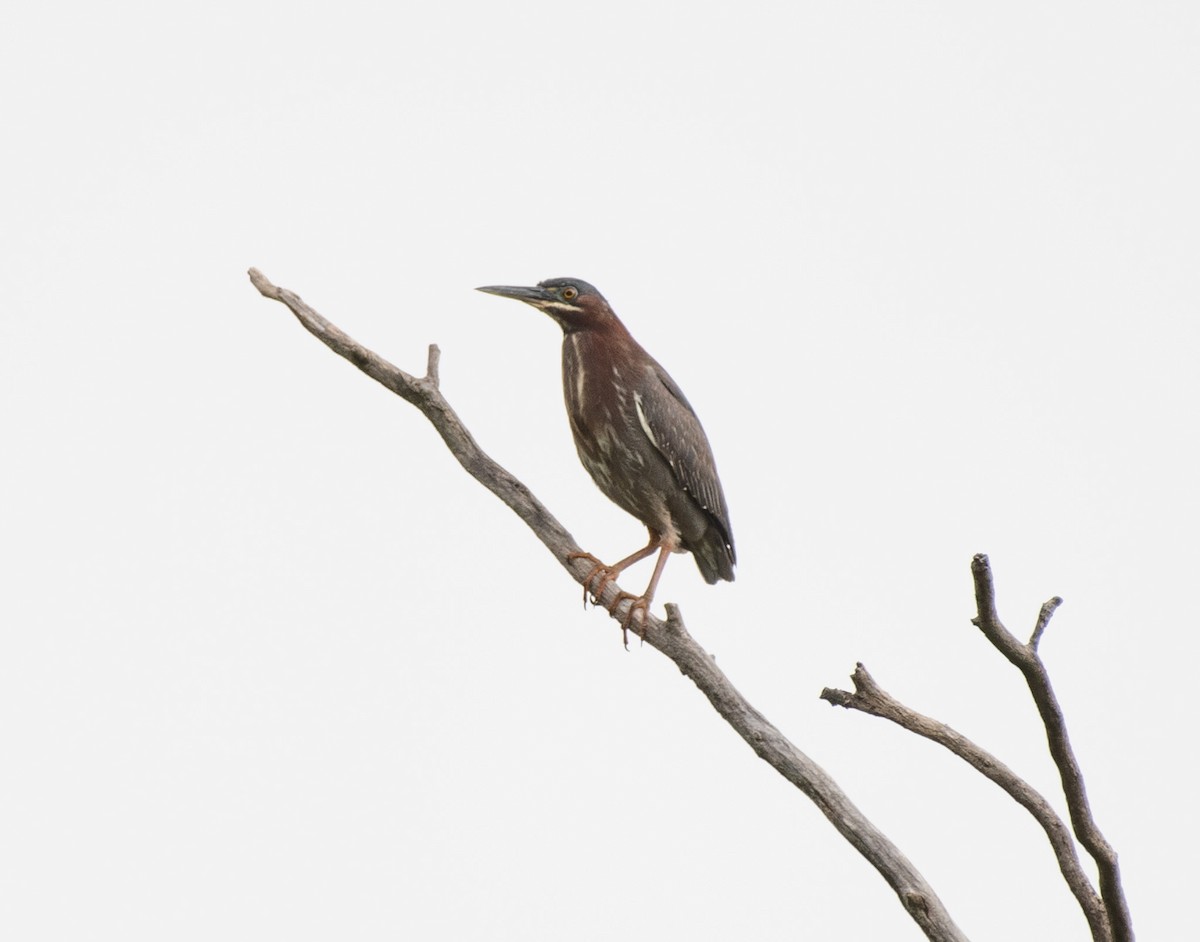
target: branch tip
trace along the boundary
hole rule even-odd
[[[995,589],[993,576],[988,555],[980,553],[974,556],[971,563],[971,570],[974,582],[978,613],[978,620],[973,620],[974,624],[984,630],[1000,624],[995,605]]]
[[[667,618],[664,624],[667,631],[677,635],[686,634],[686,629],[681,611],[677,603],[667,602],[664,607],[665,607]]]
[[[1064,602],[1061,597],[1055,596],[1048,600],[1041,606],[1035,627],[1030,639],[1029,647],[1036,652],[1044,632],[1056,610]]]
[[[872,695],[877,694],[880,688],[862,662],[857,662],[856,668],[851,677],[858,695]]]
[[[251,282],[261,295],[270,299],[279,300],[280,296],[280,289],[270,282],[257,268],[251,267],[248,271],[248,275]]]
[[[441,356],[440,349],[436,343],[431,343],[428,348],[427,369],[425,379],[436,388],[440,387],[439,371],[440,357]]]
[[[838,706],[849,709],[854,695],[847,691],[835,688],[830,688],[826,687],[820,692],[819,699],[826,701],[832,706]]]

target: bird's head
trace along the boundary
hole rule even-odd
[[[596,288],[584,281],[574,278],[553,278],[541,282],[535,287],[499,286],[487,286],[476,289],[486,293],[518,299],[546,313],[559,323],[565,333],[591,329],[604,329],[618,322],[609,304]]]

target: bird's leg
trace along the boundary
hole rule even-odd
[[[594,565],[583,581],[585,608],[590,594],[593,604],[599,604],[599,599],[610,582],[616,579],[624,569],[652,554],[661,544],[661,538],[656,534],[651,533],[651,542],[645,547],[628,556],[612,566],[607,566],[591,554],[582,552],[569,554],[567,558],[569,561],[582,558],[591,561]],[[593,587],[593,583],[598,576],[599,580]]]
[[[598,604],[600,598],[610,582],[616,580],[623,571],[630,566],[651,555],[660,545],[660,539],[655,535],[647,546],[626,557],[610,567],[603,567],[604,571],[600,574],[600,578],[592,593],[594,604]]]
[[[670,542],[660,540],[661,548],[650,582],[646,590],[640,597],[624,592],[620,593],[610,609],[610,614],[622,600],[628,599],[632,602],[622,622],[623,642],[628,649],[628,630],[635,620],[635,613],[641,612],[641,629],[638,633],[643,643],[651,604],[660,578],[666,562],[675,546]],[[653,549],[655,544],[648,549]]]

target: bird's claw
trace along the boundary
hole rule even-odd
[[[631,595],[627,592],[622,592],[613,603],[610,611],[616,610],[617,605],[629,598],[629,610],[620,621],[620,639],[625,643],[625,650],[629,650],[629,632],[630,626],[637,622],[637,613],[642,612],[641,625],[641,630],[634,628],[643,643],[646,643],[646,623],[650,616],[650,601],[643,595]]]
[[[569,562],[578,559],[584,559],[593,563],[593,567],[583,579],[583,603],[586,610],[590,596],[593,605],[599,605],[601,596],[609,583],[615,578],[615,574],[610,570],[608,566],[590,553],[582,552],[571,552],[567,558]],[[593,588],[593,581],[599,576],[599,583]]]
[[[603,593],[619,574],[620,570],[614,570],[589,553],[583,552],[572,552],[567,557],[568,561],[583,559],[590,561],[593,565],[583,580],[583,602],[586,610],[589,598],[594,606],[600,605]],[[628,649],[628,633],[632,626],[644,643],[648,621],[650,600],[644,595],[639,597],[621,590],[607,609],[614,617],[617,609],[622,602],[629,600],[631,604],[621,621],[624,647]],[[640,629],[634,625],[640,611]]]
[[[611,614],[615,614],[616,609],[622,601],[630,600],[631,604],[622,621],[623,644],[628,651],[628,635],[630,628],[636,620],[636,613],[641,612],[640,629],[634,628],[640,639],[644,644],[649,613],[649,600],[644,596],[636,596],[626,592],[620,592],[609,610]]]

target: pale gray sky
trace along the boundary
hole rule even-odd
[[[972,940],[1086,938],[1085,926],[1033,821],[953,759],[877,720],[832,710],[816,698],[862,660],[891,692],[974,738],[1059,801],[1034,710],[1019,678],[972,629],[971,554],[991,554],[1003,617],[1024,635],[1049,595],[1066,598],[1043,643],[1101,825],[1120,852],[1136,927],[1144,939],[1179,939],[1192,909],[1196,705],[1187,672],[1197,659],[1200,188],[1200,12],[1188,3],[812,4],[386,4],[8,5],[0,16],[0,406],[3,584],[0,600],[0,929],[6,939],[672,939],[921,938],[884,884],[798,793],[750,753],[670,664],[649,649],[622,650],[614,622],[579,605],[579,591],[512,514],[461,472],[421,416],[325,350],[245,280],[252,264],[401,367],[421,372],[427,343],[441,344],[443,389],[485,449],[532,487],[586,548],[612,560],[639,546],[645,531],[598,492],[576,460],[561,403],[557,327],[533,310],[471,290],[571,274],[593,282],[686,391],[709,431],[728,496],[740,562],[736,583],[706,587],[689,558],[672,559],[659,590],[752,701],[829,771],[926,874]]]

